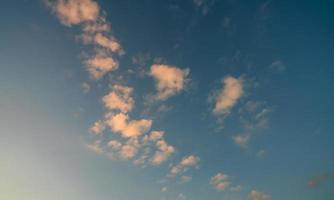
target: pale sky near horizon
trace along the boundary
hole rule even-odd
[[[201,200],[297,200],[332,200],[334,193],[334,54],[334,34],[333,13],[334,3],[328,0],[316,1],[288,1],[266,0],[247,1],[235,0],[62,0],[13,0],[2,2],[0,17],[0,199],[9,200]]]

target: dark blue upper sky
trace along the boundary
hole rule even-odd
[[[182,199],[269,200],[273,199],[296,200],[332,200],[334,193],[334,74],[334,3],[328,0],[316,1],[294,1],[260,0],[252,1],[230,0],[62,0],[49,1],[13,0],[1,3],[0,22],[0,178],[0,199],[17,200],[42,200],[46,199],[83,200],[157,200]],[[109,24],[109,30],[87,31],[88,25]],[[152,139],[154,131],[164,131],[163,137]],[[98,72],[89,70],[107,70],[93,78]],[[97,40],[98,35],[105,35],[105,40]],[[112,50],[111,44],[120,46]],[[89,39],[84,42],[83,35]]]

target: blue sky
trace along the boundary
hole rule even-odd
[[[331,200],[334,195],[334,120],[333,116],[334,84],[333,54],[334,50],[333,2],[329,1],[283,1],[269,0],[259,1],[223,0],[126,0],[122,1],[64,0],[46,1],[14,0],[1,3],[0,60],[0,199],[13,200],[77,200],[149,200],[214,199],[235,200],[314,199]]]

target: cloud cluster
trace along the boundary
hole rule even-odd
[[[149,163],[151,165],[158,166],[164,162],[175,152],[175,148],[167,143],[164,137],[164,131],[150,131],[153,121],[150,119],[131,119],[129,116],[129,112],[131,112],[134,107],[135,101],[133,98],[133,88],[115,83],[112,87],[109,93],[102,98],[102,101],[107,111],[103,120],[99,120],[93,124],[89,131],[102,139],[97,139],[90,147],[93,151],[105,154],[107,156],[112,159],[132,160],[134,164],[144,166]],[[100,134],[108,127],[113,136],[119,136],[106,141],[104,136]],[[101,141],[97,143],[96,141]]]
[[[250,200],[271,200],[271,197],[268,195],[262,192],[259,192],[255,190],[252,190],[249,195],[248,198]]]
[[[80,38],[84,44],[91,44],[95,45],[95,52],[88,57],[84,62],[86,66],[91,78],[95,80],[102,78],[105,74],[118,68],[118,61],[114,57],[114,53],[123,54],[123,51],[119,42],[111,34],[110,24],[106,21],[106,17],[102,13],[98,4],[92,0],[58,0],[54,1],[46,0],[47,5],[58,18],[63,25],[70,27],[74,25],[80,25],[81,34]]]
[[[152,123],[152,120],[146,119],[134,120],[130,120],[128,115],[123,113],[119,113],[115,114],[113,113],[107,113],[106,116],[106,123],[110,128],[112,132],[121,134],[121,136],[125,138],[136,137],[141,135],[149,131],[151,127]]]
[[[223,87],[219,92],[215,99],[215,105],[213,111],[214,114],[228,114],[231,108],[236,104],[238,100],[243,94],[243,84],[241,79],[235,78],[231,76],[229,76],[224,78],[223,83]]]
[[[155,64],[151,66],[149,75],[151,76],[155,79],[156,83],[156,87],[157,93],[154,97],[154,100],[165,100],[181,91],[185,88],[187,80],[187,76],[189,75],[189,69],[185,69],[183,70],[176,67],[163,64]]]
[[[92,143],[88,145],[89,149],[96,153],[105,155],[111,159],[116,160],[131,160],[136,165],[144,167],[148,164],[152,166],[158,166],[167,161],[170,156],[175,152],[175,148],[167,143],[163,137],[164,133],[163,131],[151,131],[151,132],[142,136],[132,136],[127,138],[115,139],[111,139],[107,141],[97,140]],[[159,139],[156,137],[158,132],[160,135]]]

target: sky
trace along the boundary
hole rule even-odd
[[[1,2],[0,27],[0,199],[9,200],[201,200],[297,200],[332,200],[334,193],[334,77],[334,18],[332,1],[225,0],[13,0]]]

